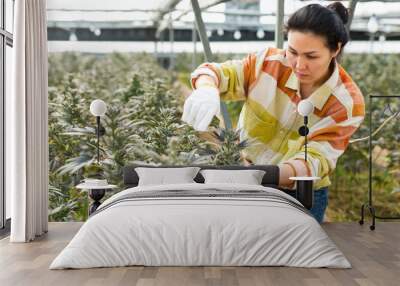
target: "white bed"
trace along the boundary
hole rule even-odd
[[[81,228],[72,240],[50,265],[50,269],[105,267],[136,265],[157,266],[275,266],[350,268],[351,265],[314,218],[292,197],[276,189],[257,185],[231,184],[209,184],[190,183],[182,184],[139,186],[122,191],[105,201],[98,210]],[[176,193],[172,196],[163,196],[164,192]],[[158,193],[162,195],[146,197],[146,195]],[[200,196],[190,196],[191,193],[203,194]],[[227,193],[226,197],[214,194]]]

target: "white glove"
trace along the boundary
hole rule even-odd
[[[200,131],[206,131],[214,116],[220,113],[220,103],[219,90],[216,88],[207,86],[205,87],[200,87],[194,90],[190,96],[186,100],[184,104],[184,109],[181,120],[192,126],[195,130]]]

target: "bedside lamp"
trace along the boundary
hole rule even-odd
[[[311,209],[313,205],[313,181],[321,178],[315,177],[306,176],[304,177],[290,177],[289,179],[297,181],[296,188],[296,196],[300,201],[304,202],[304,206],[308,209]],[[307,136],[309,132],[308,125],[307,127],[308,121],[308,117],[314,110],[314,105],[308,100],[306,99],[299,102],[297,109],[297,111],[300,115],[304,117],[304,125],[300,127],[298,131],[300,135],[305,137],[305,161],[307,164]]]
[[[101,203],[100,201],[104,196],[106,191],[114,188],[117,186],[108,184],[107,180],[103,179],[103,175],[99,175],[99,171],[97,170],[96,178],[87,178],[80,184],[76,186],[79,189],[87,189],[89,196],[93,201],[88,210],[88,214],[90,215],[95,212]],[[97,125],[96,129],[97,141],[97,163],[100,168],[100,153],[99,142],[100,136],[105,135],[105,128],[101,125],[100,121],[100,117],[104,116],[107,110],[107,105],[103,100],[98,99],[91,101],[90,107],[90,111],[92,115],[96,116],[96,121]]]
[[[93,101],[92,101],[90,105],[90,111],[96,118],[97,126],[96,130],[97,140],[97,161],[99,164],[100,160],[99,142],[100,136],[101,136],[105,134],[105,129],[100,123],[100,117],[105,115],[107,108],[106,104],[103,100],[97,99]]]

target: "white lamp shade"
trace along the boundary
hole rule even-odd
[[[238,30],[236,30],[233,35],[233,38],[236,40],[240,40],[241,36],[241,32]]]
[[[105,112],[106,114],[107,108],[106,104],[103,100],[97,99],[93,101],[92,102],[90,106],[90,112],[95,116],[104,116]]]
[[[256,33],[257,38],[261,39],[264,38],[265,34],[264,30],[260,28],[259,28]]]
[[[297,109],[298,113],[303,116],[307,116],[313,112],[314,108],[313,104],[308,100],[303,100],[299,102]]]
[[[367,24],[367,28],[369,32],[373,34],[377,32],[379,29],[379,24],[377,19],[375,15],[372,15],[369,19],[368,23]]]

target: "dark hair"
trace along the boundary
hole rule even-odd
[[[342,44],[342,48],[340,52],[349,40],[349,34],[345,25],[348,21],[349,15],[348,10],[339,2],[334,2],[326,7],[316,4],[311,4],[303,7],[290,16],[285,27],[286,32],[293,30],[304,32],[311,32],[317,35],[322,36],[326,39],[327,47],[332,51],[336,51],[340,41]]]

